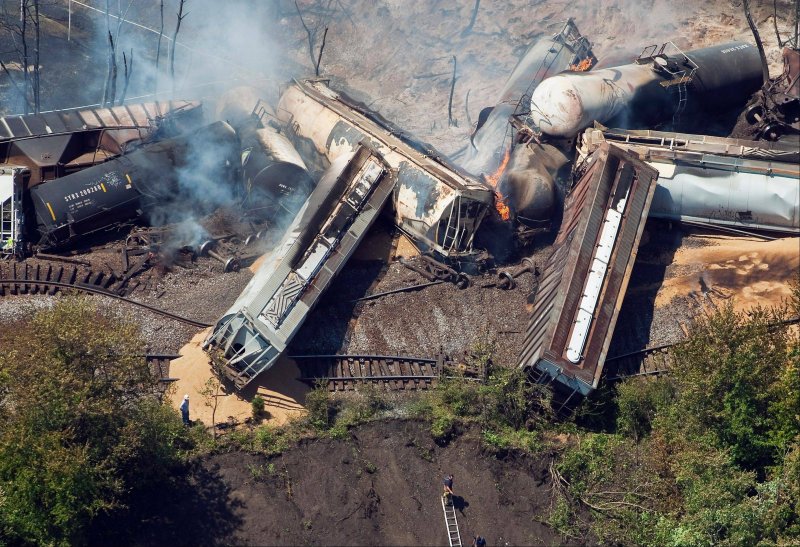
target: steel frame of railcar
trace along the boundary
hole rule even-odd
[[[292,223],[281,242],[271,253],[235,303],[217,323],[213,331],[204,342],[204,349],[217,348],[222,355],[222,370],[238,389],[243,388],[262,372],[270,368],[281,355],[335,275],[339,272],[373,223],[395,186],[396,175],[375,149],[363,144],[349,160],[345,155],[333,165],[334,170],[346,161],[346,165],[333,184],[320,182]]]

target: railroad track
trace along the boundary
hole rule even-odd
[[[607,376],[607,380],[612,381],[622,380],[634,376],[655,376],[669,373],[671,364],[670,359],[670,350],[682,342],[667,344],[645,348],[641,350],[606,358],[605,364],[613,363],[615,374]],[[791,317],[784,320],[769,324],[769,329],[779,329],[793,325],[800,324],[800,317]]]
[[[670,368],[670,349],[677,345],[676,343],[650,347],[635,351],[606,358],[605,366],[613,367],[613,374],[608,376],[607,380],[614,381],[633,376],[653,376],[668,373]]]
[[[180,355],[174,354],[145,354],[145,359],[149,368],[155,377],[159,379],[160,382],[168,383],[175,380],[169,376],[169,369],[171,361],[180,357]]]
[[[326,384],[330,392],[357,390],[359,385],[370,383],[391,390],[425,390],[435,387],[443,377],[451,377],[462,376],[476,381],[482,377],[478,372],[464,365],[455,365],[440,355],[436,359],[401,356],[359,355],[302,355],[291,357],[296,361],[301,372],[300,380],[310,385]]]
[[[55,295],[58,291],[73,290],[110,297],[148,310],[160,315],[194,326],[204,328],[212,325],[175,314],[126,297],[138,286],[138,282],[129,285],[127,278],[118,278],[112,273],[97,272],[76,266],[50,265],[18,263],[7,265],[0,264],[0,297],[7,295],[25,295],[30,294]]]

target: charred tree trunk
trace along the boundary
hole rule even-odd
[[[107,104],[111,73],[112,73],[112,64],[113,60],[112,55],[112,51],[109,49],[107,56],[107,71],[103,89],[103,94],[101,103],[103,107]],[[107,30],[107,34],[109,38],[109,41],[113,43],[110,39],[111,35],[110,22],[110,11],[109,0],[106,0],[105,5],[105,14]]]
[[[182,21],[185,16],[184,11],[184,7],[186,0],[180,0],[175,31],[174,32],[171,45],[170,60],[170,73],[172,84],[172,93],[175,94],[176,87],[175,72],[174,68],[175,62],[175,54],[177,39]]]
[[[124,83],[121,95],[118,104],[123,105],[127,92],[133,67],[133,49],[131,49],[130,54],[130,63],[123,50],[124,77]]]
[[[328,32],[328,26],[324,30],[322,41],[317,59],[315,65],[315,75],[318,76],[320,75],[319,69],[324,48],[325,48],[327,34]]]
[[[743,6],[746,19],[753,35],[762,61],[762,70],[763,86],[769,83],[769,70],[763,45],[757,28],[752,18],[749,4],[749,0],[743,0]]]
[[[448,118],[449,126],[454,127],[458,126],[457,120],[453,119],[452,108],[452,104],[456,80],[457,60],[456,56],[453,56],[453,72],[451,81],[451,85],[448,104]]]
[[[34,10],[33,22],[35,35],[34,53],[33,82],[32,89],[34,112],[38,114],[41,110],[40,89],[40,21],[39,0],[33,0]]]
[[[472,30],[476,21],[479,10],[480,4],[480,0],[475,0],[475,2],[471,16],[470,22],[466,28],[461,32],[461,36],[464,37],[468,35]]]
[[[295,0],[294,3],[299,17],[302,25],[307,35],[309,53],[313,67],[316,63],[314,52],[315,47],[315,36],[310,29],[306,23],[303,17],[302,12],[299,7],[297,0]]]
[[[163,36],[164,30],[164,0],[160,0],[160,27],[155,61],[154,88],[154,92],[157,96],[158,92],[159,66],[160,58],[161,44]]]
[[[109,61],[110,71],[108,77],[108,87],[109,91],[107,101],[103,104],[110,106],[114,104],[116,96],[116,91],[118,68],[116,58],[116,47],[112,33],[108,32],[109,50]]]
[[[30,107],[30,102],[28,99],[28,90],[30,89],[29,60],[27,37],[27,22],[28,18],[27,11],[27,0],[20,0],[20,23],[21,55],[23,74],[23,88],[25,92],[26,100],[26,114],[29,113]]]

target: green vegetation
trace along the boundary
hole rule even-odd
[[[82,299],[69,298],[0,334],[0,544],[70,544],[83,542],[93,517],[122,508],[135,492],[166,482],[192,457],[213,452],[243,450],[268,456],[265,462],[247,467],[252,481],[282,480],[289,499],[293,492],[289,472],[272,458],[308,437],[349,438],[352,427],[378,419],[407,418],[425,421],[435,442],[445,444],[468,428],[479,431],[484,450],[499,457],[513,450],[535,453],[552,450],[553,497],[547,521],[569,541],[592,541],[629,545],[787,545],[800,543],[800,338],[798,330],[775,326],[786,317],[800,313],[800,285],[790,307],[782,311],[756,310],[745,316],[727,308],[696,322],[691,337],[672,352],[672,375],[656,378],[639,378],[599,389],[570,423],[557,422],[550,412],[552,394],[541,386],[530,384],[522,371],[491,365],[492,346],[476,347],[472,358],[489,372],[484,383],[458,376],[441,380],[436,388],[409,398],[391,398],[376,385],[367,384],[345,397],[332,395],[323,384],[307,394],[307,414],[279,427],[257,422],[264,413],[264,400],[253,399],[254,422],[214,437],[201,426],[184,428],[175,410],[159,402],[154,381],[139,354],[141,343],[135,329]],[[358,474],[379,472],[379,464],[360,458]],[[205,392],[208,406],[215,405],[220,386],[212,381]],[[418,445],[419,458],[433,462],[436,450]]]
[[[612,426],[594,432],[580,431],[553,469],[557,493],[549,520],[568,538],[591,533],[603,543],[663,546],[740,545],[792,545],[800,543],[800,338],[796,330],[774,326],[779,322],[800,312],[800,295],[796,287],[792,305],[786,310],[755,310],[746,315],[736,313],[729,307],[696,322],[690,339],[672,353],[672,375],[655,379],[635,378],[621,384],[604,414],[616,418]]]
[[[251,402],[252,416],[254,420],[259,420],[265,417],[265,402],[263,398],[259,395],[255,395]]]
[[[164,481],[182,460],[189,439],[176,411],[158,402],[155,382],[141,355],[142,343],[136,328],[95,307],[87,298],[66,298],[51,309],[38,312],[22,323],[5,326],[0,334],[0,520],[0,543],[19,544],[67,545],[83,542],[89,522],[98,514],[122,507],[133,491]]]

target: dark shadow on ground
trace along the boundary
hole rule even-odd
[[[230,498],[230,490],[219,475],[216,469],[208,470],[196,465],[184,471],[178,471],[168,483],[136,493],[131,501],[129,510],[122,510],[96,519],[90,531],[89,544],[94,545],[190,546],[228,544],[233,540],[234,534],[242,522],[236,511],[243,504]]]
[[[610,358],[641,350],[651,345],[652,327],[655,309],[654,305],[656,296],[664,280],[667,269],[672,262],[676,251],[681,244],[684,234],[679,226],[663,221],[648,220],[646,227],[646,241],[639,247],[637,256],[607,355]],[[604,368],[604,374],[607,378],[627,374],[637,374],[639,364],[637,360],[622,359],[609,361]]]
[[[363,240],[354,254],[333,281],[293,340],[286,353],[292,355],[335,354],[347,345],[347,337],[352,321],[358,317],[361,303],[353,301],[370,294],[389,267],[389,261],[380,257],[387,257],[391,255],[391,237],[376,237],[372,234]],[[385,218],[380,216],[371,230],[386,235],[393,233],[394,229]],[[361,246],[371,247],[362,250]]]

